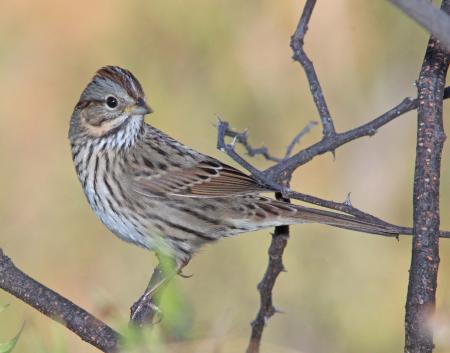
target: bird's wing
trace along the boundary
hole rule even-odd
[[[217,160],[210,158],[195,164],[186,168],[180,167],[170,167],[165,170],[159,170],[153,174],[137,173],[132,177],[132,187],[134,191],[147,196],[157,197],[158,196],[176,196],[208,198],[217,197],[227,197],[255,193],[259,192],[270,191],[259,184],[251,177],[236,169]]]

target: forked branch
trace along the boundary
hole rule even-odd
[[[317,156],[329,152],[334,154],[336,149],[354,140],[367,136],[372,136],[383,126],[395,119],[417,108],[419,103],[419,99],[405,98],[402,102],[383,114],[367,123],[342,133],[337,133],[326,102],[323,92],[312,62],[304,50],[304,40],[316,1],[317,0],[307,0],[295,32],[291,38],[291,45],[294,60],[301,64],[307,77],[312,95],[323,127],[323,136],[320,141],[302,150],[288,158],[279,159],[272,156],[267,147],[262,147],[256,150],[252,148],[248,141],[247,131],[243,135],[231,129],[227,122],[219,120],[218,127],[218,140],[217,147],[251,173],[253,177],[263,185],[280,193],[285,198],[298,200],[349,214],[357,218],[395,229],[399,234],[412,235],[414,229],[391,224],[357,208],[352,205],[349,196],[342,202],[331,201],[289,190],[288,186],[293,172],[298,168]],[[277,262],[272,262],[273,256],[282,262],[282,256],[286,243],[281,247],[276,247],[277,238],[273,237],[272,241],[268,268],[264,277],[258,286],[261,297],[261,305],[256,319],[252,324],[252,333],[247,353],[259,353],[260,342],[266,321],[274,312],[272,302],[272,290],[279,272],[277,268]],[[277,161],[275,165],[264,171],[259,170],[239,155],[235,150],[235,143],[242,143],[250,156],[261,154],[268,160]],[[437,228],[436,233],[438,237],[450,237],[450,232],[441,231]],[[443,99],[450,97],[450,86],[441,91]],[[280,227],[276,227],[275,234],[283,232],[289,232],[288,227],[282,231]],[[233,137],[233,142],[229,145],[225,141],[226,136]],[[292,153],[292,144],[289,149]],[[261,291],[261,287],[267,290]]]

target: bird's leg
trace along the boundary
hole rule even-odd
[[[130,324],[136,327],[143,327],[144,325],[153,323],[155,315],[161,313],[158,307],[155,303],[156,299],[152,296],[158,288],[161,288],[165,281],[165,277],[160,263],[155,268],[152,275],[148,285],[144,293],[131,307]]]
[[[186,266],[189,261],[175,261],[174,259],[161,255],[157,255],[159,263],[155,268],[148,285],[143,295],[132,305],[131,309],[130,324],[137,327],[143,327],[144,325],[153,323],[154,318],[156,314],[161,315],[161,311],[158,307],[157,302],[156,293],[160,294],[160,293],[168,283],[175,275],[179,274],[183,276],[181,273],[182,269]]]

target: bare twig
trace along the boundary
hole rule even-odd
[[[247,130],[240,132],[236,131],[232,129],[227,124],[227,128],[223,130],[224,136],[227,136],[233,138],[233,143],[232,141],[231,147],[233,147],[236,142],[240,143],[245,148],[247,153],[250,157],[254,157],[258,155],[261,155],[267,160],[275,162],[279,162],[281,159],[270,154],[268,148],[265,146],[255,148],[250,145],[248,141],[248,135]],[[218,126],[224,123],[219,117],[218,122]]]
[[[317,121],[311,121],[296,135],[288,146],[284,157],[283,160],[289,158],[292,154],[295,147],[300,141],[303,137],[309,133],[313,127],[317,125]]]
[[[335,128],[324,97],[323,92],[316,73],[312,62],[308,57],[303,48],[304,44],[304,38],[306,34],[311,16],[315,6],[316,0],[307,0],[295,32],[291,38],[291,47],[293,51],[293,59],[301,64],[306,74],[310,87],[311,92],[323,126],[323,135],[326,137],[332,137],[335,133]]]
[[[228,136],[232,130],[229,125],[229,123],[225,121],[219,120],[217,124],[218,135],[217,140],[217,147],[220,151],[224,152],[244,168],[250,172],[257,180],[261,180],[265,179],[264,173],[253,166],[240,156],[234,149],[235,145],[234,143],[228,144],[225,141],[226,136]],[[273,188],[273,190],[277,190],[279,186],[276,182],[267,181],[270,183],[266,185]]]
[[[435,37],[440,40],[447,50],[450,50],[450,16],[444,12],[435,7],[432,2],[425,0],[389,0],[394,4],[400,8],[404,12],[425,28],[429,32]]]
[[[255,148],[249,143],[248,138],[248,131],[239,132],[234,130],[229,127],[228,123],[224,122],[219,118],[217,127],[223,131],[223,136],[227,136],[233,138],[233,140],[229,147],[234,147],[236,143],[240,144],[245,148],[247,153],[250,157],[254,157],[258,155],[261,155],[267,160],[275,162],[280,162],[290,157],[295,147],[300,141],[303,137],[309,133],[313,127],[317,125],[317,121],[312,121],[307,124],[292,140],[289,144],[286,150],[285,155],[283,158],[273,156],[269,152],[268,147],[264,146],[259,147]],[[225,129],[223,125],[225,125]]]
[[[10,258],[4,255],[0,248],[0,287],[11,294],[33,307],[48,317],[59,322],[67,328],[76,334],[83,340],[89,343],[104,352],[117,352],[119,349],[119,343],[120,335],[111,328],[77,305],[36,281],[24,273],[14,265]]]
[[[430,321],[435,309],[435,302],[439,261],[439,227],[440,223],[439,206],[440,166],[445,135],[442,116],[443,106],[443,94],[449,62],[449,57],[447,52],[435,38],[431,37],[429,41],[419,78],[417,82],[419,102],[418,107],[418,123],[414,185],[413,207],[414,211],[414,235],[412,245],[412,256],[410,270],[405,320],[405,353],[431,353],[434,347],[433,342],[433,335]],[[442,9],[448,13],[450,12],[450,0],[443,0]]]

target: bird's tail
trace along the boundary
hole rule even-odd
[[[397,228],[393,226],[375,224],[368,221],[365,221],[349,215],[318,209],[310,208],[298,205],[290,204],[280,201],[270,200],[269,204],[265,202],[258,203],[259,208],[263,210],[267,214],[272,213],[272,219],[277,219],[279,224],[313,223],[319,223],[350,230],[386,236],[394,236],[400,234]]]

